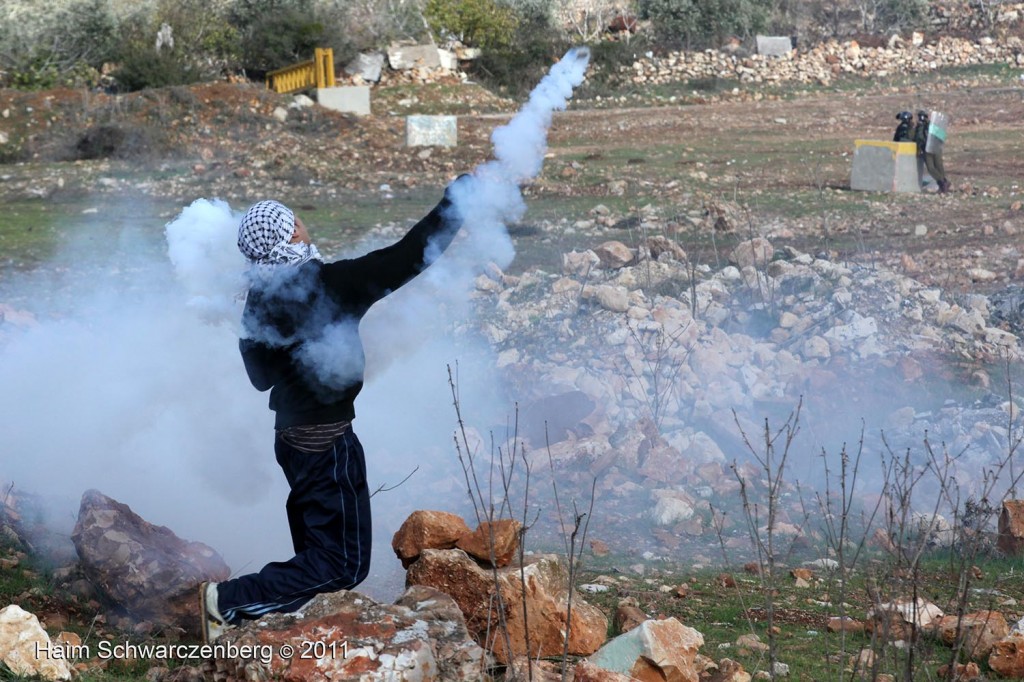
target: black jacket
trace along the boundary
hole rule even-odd
[[[913,141],[911,123],[906,121],[901,121],[895,130],[893,141],[896,142],[908,142]]]
[[[297,267],[281,266],[271,279],[251,286],[243,314],[243,332],[240,347],[246,371],[253,385],[261,391],[270,390],[269,407],[276,412],[276,429],[297,425],[331,423],[355,418],[354,399],[363,386],[364,354],[358,331],[358,322],[374,303],[405,284],[430,265],[429,261],[448,247],[462,223],[446,194],[444,199],[397,243],[357,258],[325,263],[311,260]]]

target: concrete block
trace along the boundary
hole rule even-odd
[[[851,189],[856,190],[912,193],[921,191],[921,177],[917,154],[916,144],[912,142],[895,142],[857,139],[855,143],[855,150],[851,175]]]
[[[453,71],[458,69],[459,65],[459,61],[456,53],[450,50],[442,49],[438,49],[439,63],[442,68]]]
[[[457,145],[457,117],[450,115],[411,115],[406,118],[406,143],[408,147],[421,146],[440,146],[451,147]]]
[[[345,67],[345,72],[351,75],[357,75],[367,82],[379,82],[385,61],[385,55],[382,53],[361,53]]]
[[[317,89],[316,94],[320,105],[333,110],[360,115],[367,115],[371,114],[370,101],[370,86],[338,86],[334,87]]]
[[[416,45],[412,46],[400,45],[393,45],[387,50],[389,63],[392,69],[399,70],[406,70],[418,67],[435,68],[440,66],[440,59],[437,46],[431,45]]]
[[[756,35],[756,43],[757,53],[766,56],[782,56],[788,54],[793,48],[792,39],[788,36],[770,36]]]

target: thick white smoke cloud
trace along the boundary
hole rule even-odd
[[[64,313],[54,322],[43,309],[38,327],[12,335],[0,349],[0,432],[5,434],[0,479],[53,499],[62,529],[70,530],[82,491],[94,487],[128,504],[153,523],[166,525],[185,538],[206,542],[222,552],[237,574],[257,570],[267,561],[287,558],[292,550],[283,509],[287,488],[273,456],[273,416],[266,398],[248,383],[237,347],[245,264],[235,245],[239,216],[224,201],[199,199],[166,226],[167,259],[140,258],[138,248],[113,249],[81,280],[91,285],[75,289],[71,308],[84,314]],[[519,186],[541,171],[553,111],[564,109],[573,87],[581,83],[590,55],[584,49],[570,51],[534,91],[524,109],[493,135],[495,158],[474,170],[471,189],[452,196],[466,223],[450,250],[417,280],[376,305],[364,319],[360,331],[366,345],[366,386],[357,401],[356,429],[366,448],[371,487],[397,483],[417,466],[421,471],[395,492],[383,492],[373,499],[375,531],[374,566],[365,590],[387,598],[400,586],[400,568],[389,547],[390,536],[409,512],[422,507],[458,510],[468,504],[452,445],[454,419],[446,367],[459,362],[461,404],[481,423],[502,423],[510,410],[495,380],[490,349],[452,341],[451,326],[468,322],[473,278],[488,261],[506,267],[515,255],[505,224],[521,217],[525,208]]]

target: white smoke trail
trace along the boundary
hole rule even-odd
[[[570,49],[532,91],[527,102],[508,124],[495,129],[491,137],[494,147],[494,159],[479,166],[473,173],[473,182],[453,187],[453,201],[465,218],[467,234],[472,243],[470,252],[487,258],[481,262],[492,261],[504,270],[511,262],[515,254],[506,226],[522,218],[526,208],[520,189],[521,184],[537,176],[541,171],[547,148],[547,134],[554,112],[565,109],[575,87],[582,83],[589,61],[589,49],[584,47]]]

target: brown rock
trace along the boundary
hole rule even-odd
[[[508,644],[512,647],[512,655],[527,654],[525,628],[529,626],[529,653],[532,657],[561,656],[566,628],[569,590],[567,569],[557,555],[538,555],[531,557],[523,569],[526,586],[524,590],[519,567],[514,566],[496,570],[482,568],[462,550],[427,550],[407,571],[407,583],[432,586],[452,596],[465,615],[468,629],[481,644],[503,662],[509,661]],[[572,599],[569,632],[569,654],[587,655],[596,651],[606,638],[607,620],[601,611],[587,603],[574,591]],[[524,593],[526,610],[524,623]]]
[[[1024,500],[1004,500],[998,523],[998,534],[997,545],[1000,551],[1010,556],[1018,556],[1024,553]]]
[[[629,675],[610,671],[600,667],[584,659],[576,664],[574,671],[573,682],[636,682],[636,678]]]
[[[763,268],[771,261],[774,255],[774,248],[768,240],[761,237],[757,237],[741,242],[730,254],[730,261],[736,264],[741,269],[748,266]]]
[[[166,527],[151,525],[127,507],[95,490],[90,490],[83,495],[78,518],[72,537],[85,576],[107,598],[125,609],[137,621],[145,620],[178,626],[192,632],[197,632],[196,588],[201,581],[225,581],[230,575],[230,569],[213,549],[202,543],[182,540]]]
[[[716,671],[706,678],[706,682],[750,682],[751,678],[750,673],[746,672],[740,663],[728,658],[723,658],[718,662]]]
[[[687,262],[687,255],[684,249],[676,242],[662,235],[648,237],[645,243],[652,259],[658,259],[662,253],[668,253],[671,259],[681,262]]]
[[[940,667],[937,672],[938,678],[943,680],[950,679],[956,682],[971,682],[982,679],[979,666],[973,661],[966,664],[956,664],[953,666],[952,675],[950,675],[950,668],[948,664]]]
[[[894,544],[887,534],[884,529],[876,528],[868,542],[869,546],[885,550],[886,551],[891,552],[895,551],[895,546]]]
[[[590,541],[590,547],[593,554],[598,557],[602,557],[609,554],[610,550],[607,544],[600,540],[595,539]]]
[[[519,546],[519,534],[522,527],[521,523],[513,519],[500,519],[493,522],[484,521],[471,533],[462,536],[456,543],[456,547],[479,560],[493,565],[500,568],[506,566],[512,561]]]
[[[872,670],[875,664],[876,659],[876,655],[874,651],[870,649],[863,649],[856,654],[850,655],[848,666],[854,673],[858,673],[862,676]]]
[[[736,588],[736,583],[735,579],[732,575],[725,573],[717,575],[716,582],[719,586],[727,588]]]
[[[301,619],[289,614],[271,614],[229,631],[217,641],[227,652],[233,644],[238,650],[267,653],[253,658],[214,658],[203,663],[207,679],[230,680],[278,679],[288,682],[336,682],[352,680],[416,679],[425,682],[479,682],[488,659],[484,651],[470,639],[461,612],[450,597],[428,587],[410,587],[394,605],[382,605],[359,593],[346,591],[317,595],[305,609]],[[292,646],[293,656],[283,658],[280,652],[283,645]]]
[[[963,651],[971,661],[981,661],[988,657],[996,642],[1006,637],[1009,633],[1009,626],[1004,616],[999,612],[987,610],[965,614],[959,624],[963,640]],[[940,618],[935,624],[937,635],[941,641],[950,646],[954,645],[957,639],[958,617],[953,615]]]
[[[1024,633],[1014,632],[1007,637],[995,643],[988,660],[988,664],[992,670],[1003,677],[1019,679],[1024,677]]]
[[[699,649],[705,642],[701,633],[684,625],[674,617],[662,620],[647,620],[634,630],[616,637],[588,659],[592,663],[611,671],[629,675],[643,682],[698,682],[699,676],[695,660]]]
[[[624,267],[633,261],[634,256],[631,249],[626,245],[621,242],[612,240],[603,243],[593,249],[603,266],[610,269],[618,269]]]
[[[540,660],[524,656],[516,656],[514,660],[509,664],[505,672],[505,680],[529,680],[533,682],[561,682],[562,678],[560,665],[554,661]]]
[[[888,641],[913,640],[916,632],[921,628],[932,626],[944,615],[937,606],[923,599],[899,598],[893,601],[876,606],[868,615],[865,627],[868,632],[884,638]]]
[[[629,604],[621,604],[617,607],[614,619],[615,625],[617,629],[620,633],[625,633],[637,627],[649,618],[643,611],[636,606]]]
[[[848,617],[830,617],[827,626],[828,631],[833,633],[846,632],[860,633],[865,631],[865,624],[855,619]]]
[[[736,641],[735,644],[739,651],[743,652],[764,653],[768,652],[770,648],[768,644],[761,641],[758,635],[752,633],[748,633],[739,636]]]
[[[685,598],[689,595],[690,587],[687,583],[682,583],[673,589],[672,593],[674,597],[681,598]]]
[[[814,577],[813,573],[810,569],[806,568],[795,568],[790,571],[791,578],[792,576],[795,579],[807,581],[811,581]]]
[[[419,510],[412,512],[392,538],[392,547],[405,569],[418,558],[423,549],[454,549],[459,538],[470,533],[470,529],[460,515],[439,511]]]

